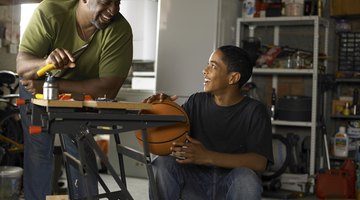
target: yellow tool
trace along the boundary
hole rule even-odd
[[[45,73],[51,70],[55,69],[55,65],[51,63],[49,64],[48,64],[43,67],[39,70],[37,72],[37,76],[40,77],[44,75],[45,75]],[[72,53],[72,56],[76,59],[80,56],[89,44],[90,43],[87,43],[85,44],[81,47]]]
[[[44,98],[43,94],[37,93],[36,95],[35,93],[35,98],[38,99],[43,99]]]
[[[37,76],[40,77],[42,76],[47,72],[51,70],[55,69],[55,65],[51,63],[52,64],[48,64],[44,66],[44,67],[37,71]]]

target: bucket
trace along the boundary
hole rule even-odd
[[[3,200],[18,200],[20,197],[23,170],[21,167],[9,166],[0,166],[0,189],[1,187],[0,194],[0,199]]]
[[[286,16],[303,16],[304,8],[304,4],[300,3],[287,3],[285,6],[285,12]]]

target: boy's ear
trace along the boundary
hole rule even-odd
[[[229,80],[229,84],[237,84],[239,82],[241,78],[241,74],[238,72],[231,72],[230,78]]]

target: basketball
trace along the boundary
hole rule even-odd
[[[186,113],[181,106],[176,103],[172,101],[165,101],[161,102],[157,101],[152,103],[152,108],[147,110],[140,111],[140,114],[145,114],[168,115],[176,115],[185,116],[186,120],[182,122],[180,122],[170,125],[148,128],[147,129],[149,149],[150,153],[157,155],[163,155],[163,156],[171,154],[170,148],[175,140],[176,141],[184,142],[186,139],[186,134],[189,130],[189,120]],[[138,141],[140,145],[143,145],[142,132],[141,130],[137,130],[135,134]]]

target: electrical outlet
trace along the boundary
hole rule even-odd
[[[14,44],[10,44],[9,47],[9,53],[13,54],[17,54],[18,50],[18,45]]]

